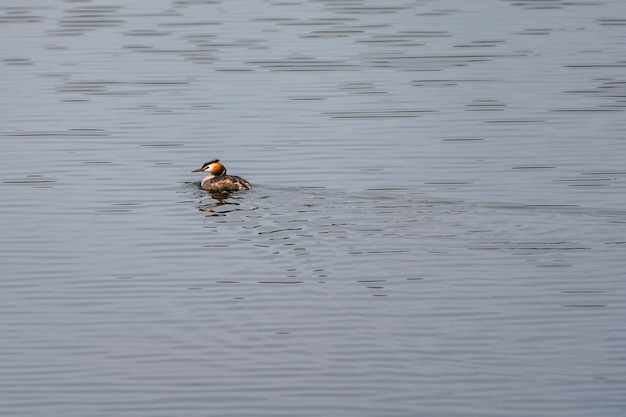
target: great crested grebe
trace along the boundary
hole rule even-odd
[[[226,173],[226,168],[221,163],[218,158],[206,163],[200,168],[191,172],[207,172],[210,174],[203,179],[201,183],[201,188],[210,192],[229,192],[252,189],[250,183],[246,180],[238,176],[228,175]]]

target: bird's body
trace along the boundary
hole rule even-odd
[[[201,188],[212,193],[221,192],[227,193],[236,191],[252,189],[250,183],[246,180],[238,176],[230,175],[226,175],[226,169],[222,163],[217,159],[216,159],[206,163],[200,168],[192,172],[207,172],[210,174],[203,179],[201,183]]]

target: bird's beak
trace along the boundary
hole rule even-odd
[[[202,168],[198,168],[200,169],[196,169],[191,172],[202,172],[203,171]]]

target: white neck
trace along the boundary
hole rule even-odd
[[[209,181],[213,178],[216,177],[212,174],[211,174],[207,176],[202,180],[201,185],[202,187],[205,183],[205,182]]]

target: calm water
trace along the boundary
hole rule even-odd
[[[0,168],[0,408],[6,416],[568,416],[623,416],[626,411],[626,114],[626,1],[307,0],[271,1],[9,1],[0,5],[0,101],[2,153]],[[255,189],[219,202],[197,188],[201,176],[189,171],[218,156],[234,174],[249,178]]]

